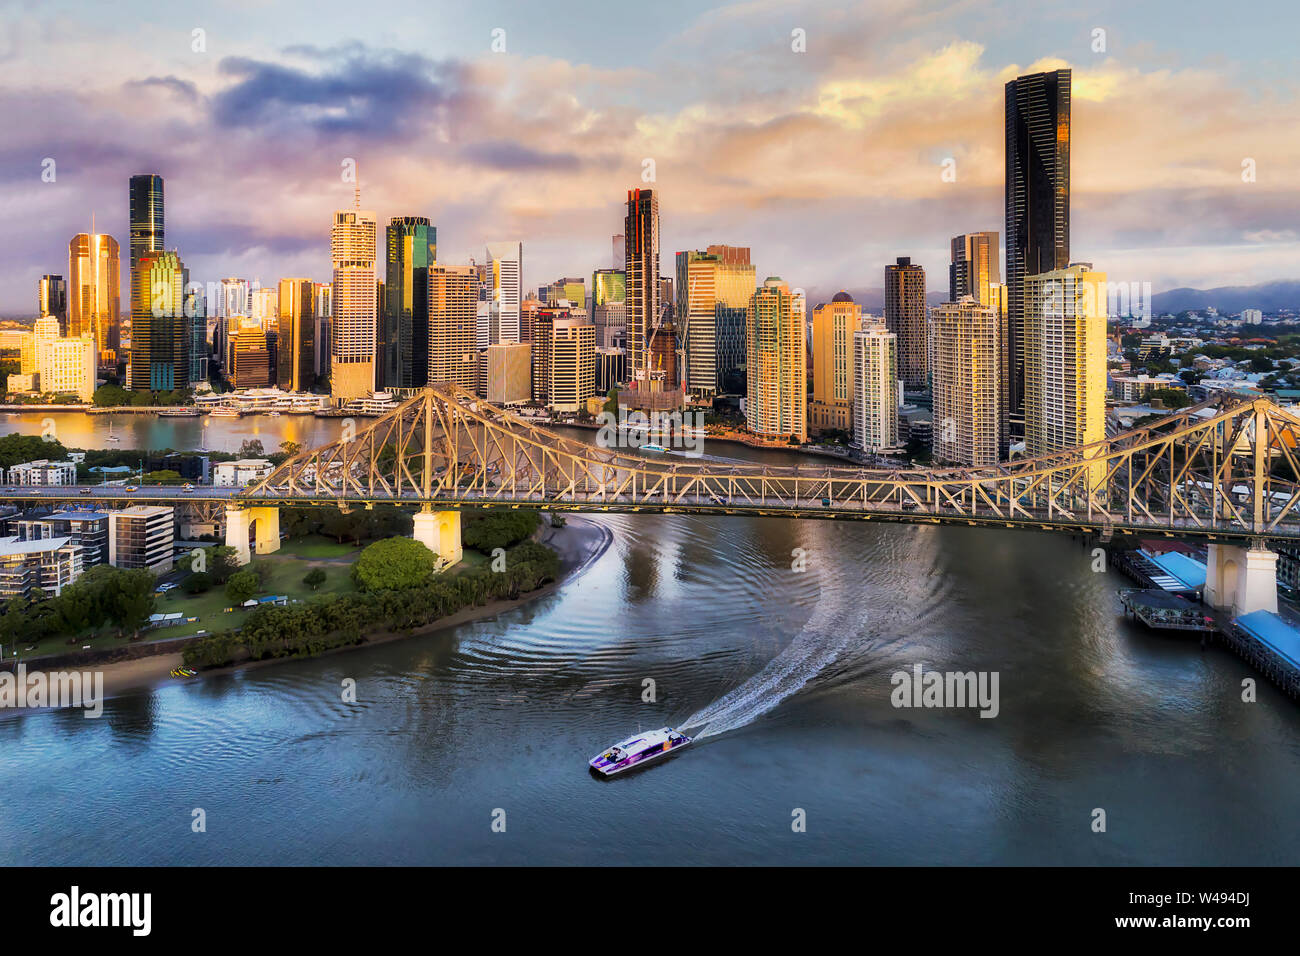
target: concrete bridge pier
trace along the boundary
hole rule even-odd
[[[1204,601],[1214,608],[1229,611],[1236,616],[1259,610],[1277,611],[1277,589],[1276,566],[1278,555],[1258,544],[1249,548],[1211,543],[1208,547],[1207,573],[1204,594]]]
[[[227,508],[226,513],[226,544],[236,549],[240,566],[248,564],[252,558],[249,541],[250,529],[255,533],[253,548],[258,555],[276,552],[280,547],[280,539],[278,507],[254,507],[249,508]]]
[[[449,567],[460,562],[463,556],[461,537],[461,515],[459,511],[433,511],[427,508],[414,515],[414,539],[422,543],[438,556],[440,569]]]

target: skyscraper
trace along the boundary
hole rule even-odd
[[[852,334],[851,416],[853,446],[866,451],[884,451],[899,447],[899,417],[900,395],[897,368],[897,338],[882,326],[873,324]]]
[[[931,333],[933,337],[933,428],[932,453],[936,461],[969,466],[995,465],[1001,459],[1003,435],[998,314],[994,309],[982,305],[971,296],[965,296],[958,302],[938,305],[931,312]]]
[[[521,341],[521,328],[520,307],[523,300],[522,257],[522,243],[516,241],[491,243],[487,244],[486,287],[488,303],[488,339],[486,344]]]
[[[909,257],[898,257],[895,264],[887,265],[885,272],[885,323],[888,330],[897,336],[899,355],[900,374],[906,388],[915,390],[926,389],[929,384],[929,351],[926,312],[926,284],[924,268],[912,264]]]
[[[1025,343],[1026,302],[1024,284],[1027,277],[1065,268],[1069,261],[1070,155],[1071,119],[1071,70],[1064,69],[1022,76],[1005,84],[1005,203],[1006,281],[1008,289],[1008,349],[1010,361],[1008,408],[1012,435],[1025,435],[1026,370]]]
[[[428,384],[451,382],[471,391],[475,391],[477,376],[476,321],[480,283],[478,271],[472,266],[448,266],[434,265],[428,269]]]
[[[770,277],[752,294],[747,315],[747,387],[746,418],[749,431],[771,437],[794,437],[803,443],[807,437],[806,408],[807,384],[805,340],[805,308],[802,294],[792,294],[789,286],[778,277]]]
[[[288,278],[280,280],[278,292],[277,379],[277,386],[283,391],[308,391],[315,382],[315,285],[309,278]]]
[[[436,229],[426,217],[394,217],[386,229],[386,262],[385,299],[380,319],[378,387],[386,389],[423,387],[428,381],[429,355],[428,270],[436,261]]]
[[[66,336],[68,321],[67,286],[63,277],[58,275],[43,275],[38,282],[38,307],[37,318],[50,314],[59,320],[61,330]]]
[[[167,391],[186,388],[189,384],[190,364],[190,317],[186,315],[186,294],[190,274],[175,251],[144,251],[135,263],[132,275],[133,292],[130,361],[128,384],[132,391]]]
[[[745,318],[749,302],[755,288],[755,269],[750,260],[750,248],[711,244],[705,251],[678,251],[676,258],[676,328],[683,330],[686,373],[683,384],[697,397],[710,397],[735,386],[739,371],[745,360]]]
[[[162,177],[154,174],[141,174],[130,177],[129,187],[130,243],[130,260],[133,274],[137,263],[145,253],[162,251],[164,247],[164,186]],[[137,294],[133,285],[131,293],[133,304]]]
[[[251,296],[249,282],[245,279],[231,277],[222,280],[220,285],[221,291],[221,310],[220,314],[223,318],[230,316],[246,316],[250,314],[251,302]]]
[[[812,323],[813,398],[808,410],[809,430],[815,435],[833,431],[849,432],[852,427],[851,414],[855,365],[855,334],[862,325],[861,308],[846,291],[840,290],[829,303],[823,303],[814,309]]]
[[[337,404],[368,396],[375,386],[376,324],[376,301],[377,289],[375,273],[376,238],[375,214],[359,209],[359,192],[354,208],[336,211],[331,236],[332,283],[331,360],[330,376],[332,397]]]
[[[956,236],[951,241],[951,261],[949,269],[949,302],[958,302],[964,296],[969,295],[982,305],[990,305],[989,289],[990,283],[1000,283],[999,245],[997,231],[986,231]]]
[[[596,328],[597,348],[621,347],[626,339],[626,276],[621,267],[614,269],[598,269],[592,275],[592,319]]]
[[[100,365],[111,366],[116,363],[120,340],[120,267],[118,242],[109,235],[93,233],[82,233],[73,237],[69,244],[69,302],[67,335],[75,338],[89,333],[95,340]]]
[[[1024,278],[1025,325],[1024,330],[1025,370],[1025,451],[1030,457],[1098,442],[1105,438],[1107,274],[1093,271],[1090,264],[1074,264],[1062,269]]]
[[[652,189],[635,189],[628,192],[624,234],[626,283],[627,287],[627,338],[631,379],[638,384],[647,380],[650,335],[660,316],[659,278],[660,227],[658,197]]]

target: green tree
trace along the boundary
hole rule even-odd
[[[213,583],[211,576],[205,572],[196,572],[187,576],[181,583],[181,588],[191,595],[205,592],[211,588]]]
[[[288,458],[298,454],[302,449],[300,443],[287,439],[280,442],[279,448]]]
[[[236,606],[241,605],[259,592],[260,584],[257,574],[251,570],[241,570],[231,575],[226,583],[225,592],[229,600]]]
[[[260,439],[245,439],[242,443],[239,452],[240,459],[255,458],[261,458],[265,456],[264,446]]]
[[[303,579],[303,583],[313,591],[318,589],[321,584],[326,580],[326,574],[324,570],[319,568],[313,568],[307,572]]]
[[[233,547],[226,545],[221,545],[207,550],[208,572],[215,584],[224,584],[240,567],[237,551]]]
[[[375,542],[364,549],[353,567],[352,576],[358,587],[365,591],[399,590],[414,587],[427,581],[435,570],[437,558],[425,545],[411,538],[394,537]]]
[[[152,573],[143,569],[134,570],[114,569],[118,573],[110,579],[109,600],[112,608],[111,616],[123,633],[130,631],[135,637],[156,608],[155,588],[156,582]]]
[[[184,480],[180,473],[169,469],[148,472],[143,476],[142,481],[144,484],[173,486],[182,484]]]

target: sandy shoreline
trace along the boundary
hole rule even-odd
[[[334,654],[435,633],[467,623],[492,617],[548,595],[579,576],[607,550],[612,541],[612,534],[602,525],[577,516],[567,515],[564,528],[545,527],[538,539],[554,549],[560,556],[561,575],[557,580],[513,600],[497,600],[482,606],[472,606],[411,632],[382,632],[369,637],[364,643],[332,649],[326,654]],[[169,673],[182,665],[182,653],[176,652],[105,664],[61,667],[56,670],[102,672],[104,700],[178,679]],[[205,671],[198,677],[189,680],[303,659],[289,657],[258,661]]]

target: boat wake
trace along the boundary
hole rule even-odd
[[[837,592],[823,589],[815,603],[812,615],[794,639],[758,673],[717,700],[695,712],[690,718],[678,724],[679,729],[701,728],[691,736],[698,740],[738,729],[750,723],[814,681],[843,655],[861,643],[858,621],[852,618],[854,609],[837,600]]]

